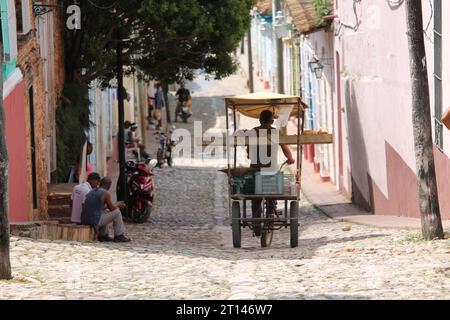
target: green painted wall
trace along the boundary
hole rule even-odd
[[[8,15],[7,0],[0,0],[1,22],[1,28],[3,40],[3,54],[6,55],[10,53],[10,38],[8,24]],[[9,62],[4,63],[2,67],[3,79],[7,79],[10,74],[15,70],[16,66],[16,57]]]
[[[13,60],[7,63],[4,63],[2,66],[3,79],[7,79],[16,68],[16,58],[13,59]]]

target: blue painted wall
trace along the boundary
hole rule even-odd
[[[3,40],[3,54],[6,55],[10,54],[11,50],[10,49],[10,36],[8,24],[8,11],[7,0],[0,0],[1,22],[1,28]],[[3,80],[7,79],[12,72],[16,69],[16,56],[11,61],[4,63],[2,66]]]

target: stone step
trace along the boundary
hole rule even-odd
[[[64,220],[59,220],[57,221],[34,222],[26,223],[12,223],[10,229],[11,235],[21,237],[26,237],[34,239],[43,239],[54,240],[73,241],[81,242],[94,241],[95,239],[95,229],[88,226],[82,226],[68,223]]]
[[[49,217],[56,217],[54,218],[61,217],[70,217],[71,215],[71,206],[69,205],[49,205],[48,209],[48,213]]]
[[[48,201],[49,205],[55,205],[53,206],[60,205],[70,205],[72,201],[70,197],[70,196],[68,197],[62,197],[56,198],[48,197]]]

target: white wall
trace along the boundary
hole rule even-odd
[[[112,113],[115,104],[111,93],[112,89],[101,90],[95,83],[89,91],[89,97],[91,102],[90,111],[90,120],[92,123],[89,133],[90,142],[93,143],[94,149],[89,159],[90,163],[94,166],[94,170],[103,176],[107,174],[107,157],[112,157],[113,147],[113,128],[114,126]]]
[[[333,101],[334,79],[333,39],[332,32],[321,30],[303,36],[301,42],[301,52],[302,90],[306,104],[312,104],[313,123],[312,127],[310,121],[307,122],[307,128],[317,130],[322,129],[326,129],[331,133],[336,133],[334,129],[333,116],[334,105]],[[332,145],[317,145],[315,148],[315,162],[320,164],[322,177],[331,177],[333,182],[337,181],[335,170],[335,159],[334,150]],[[324,66],[322,79],[317,79],[316,75],[310,70],[309,63],[315,55]],[[311,96],[309,87],[311,84]]]
[[[415,172],[415,162],[412,123],[410,74],[406,24],[405,3],[396,9],[391,9],[386,1],[366,0],[357,4],[357,13],[361,23],[356,31],[344,27],[336,28],[335,47],[341,58],[341,70],[337,70],[344,78],[343,96],[342,101],[345,109],[346,133],[343,140],[347,143],[345,153],[349,150],[351,157],[346,161],[344,170],[349,170],[365,197],[369,200],[368,174],[386,198],[389,198],[386,151],[386,142],[401,156],[402,160],[411,171]],[[356,19],[352,1],[339,1],[338,20],[350,26],[355,25]],[[428,66],[431,92],[431,104],[433,107],[433,49],[431,41],[426,41]],[[450,10],[450,1],[443,1],[443,16],[445,33],[450,33],[450,23],[444,14]],[[431,15],[429,1],[422,0],[423,5],[424,27],[426,27]],[[444,45],[444,61],[448,55],[450,43]],[[445,93],[444,104],[450,105],[449,94]],[[432,34],[433,21],[431,23],[427,34]],[[444,82],[449,83],[449,71]],[[447,141],[445,149],[449,150],[450,145]],[[344,86],[348,85],[349,91]],[[446,133],[447,140],[450,136]]]

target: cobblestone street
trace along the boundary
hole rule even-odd
[[[289,229],[276,230],[271,248],[261,249],[258,237],[254,238],[248,229],[243,230],[242,249],[232,249],[232,243],[225,175],[217,171],[224,163],[210,161],[177,159],[173,168],[155,169],[157,200],[149,222],[142,225],[127,224],[127,234],[134,240],[128,244],[76,243],[53,241],[35,241],[23,238],[12,238],[11,259],[15,279],[0,283],[0,299],[406,299],[450,299],[450,240],[423,242],[415,231],[381,229],[335,221],[327,217],[306,201],[302,201],[300,211],[299,247],[292,250],[289,245]],[[245,92],[245,83],[242,77],[237,75],[220,82],[200,80],[189,85],[194,92],[194,111],[196,120],[204,120],[203,128],[223,128],[223,96]],[[192,128],[191,119],[189,124],[176,124],[180,128]]]

